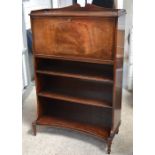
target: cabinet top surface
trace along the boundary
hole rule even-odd
[[[42,17],[47,16],[45,17],[52,16],[90,16],[107,17],[117,17],[122,15],[126,13],[126,11],[122,9],[113,9],[105,8],[97,6],[90,4],[86,4],[86,6],[84,7],[82,7],[78,4],[76,4],[74,5],[62,8],[52,9],[46,9],[31,11],[30,16],[33,17]]]

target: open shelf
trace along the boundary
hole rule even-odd
[[[88,80],[102,82],[113,84],[113,66],[109,65],[102,65],[83,62],[83,63],[73,61],[57,60],[53,60],[42,58],[37,58],[36,61],[37,65],[37,69],[36,72],[41,74],[45,74],[59,76],[66,77],[75,78],[83,80]]]
[[[92,106],[77,104],[73,102],[72,104],[69,104],[68,101],[59,101],[57,100],[39,96],[38,98],[39,100],[39,106],[38,104],[41,113],[40,114],[37,120],[37,124],[40,125],[47,125],[52,126],[63,127],[73,129],[80,131],[86,132],[91,134],[95,134],[96,136],[100,136],[104,138],[108,137],[111,128],[112,118],[111,120],[112,113],[112,109],[107,108],[103,108]]]
[[[78,74],[66,73],[54,71],[49,71],[37,70],[36,72],[40,74],[43,74],[56,76],[60,76],[64,77],[75,78],[83,80],[87,80],[94,81],[103,82],[111,84],[113,84],[113,80],[111,80],[111,79],[106,77],[92,76],[86,76]]]
[[[41,96],[53,99],[61,100],[65,101],[78,103],[80,104],[84,104],[101,107],[112,108],[112,93],[113,89],[112,85],[110,85],[106,83],[91,82],[86,80],[86,81],[79,80],[72,78],[63,78],[65,77],[46,75],[40,74],[38,75],[38,79],[40,82],[39,90],[38,92],[38,96]]]
[[[82,104],[95,106],[100,107],[111,108],[113,107],[109,105],[111,104],[106,101],[102,101],[92,100],[84,98],[80,98],[72,96],[61,94],[56,93],[54,92],[44,91],[39,93],[38,92],[38,96],[46,97],[48,98],[60,100],[65,101],[69,101],[67,102],[73,103],[71,102]]]
[[[46,115],[48,116],[43,116],[39,118],[36,122],[38,125],[43,125],[59,127],[67,128],[82,132],[83,132],[94,135],[95,136],[99,136],[105,139],[107,139],[109,137],[110,133],[110,129],[102,127],[98,127],[94,125],[86,124],[73,121],[62,118],[53,117]]]

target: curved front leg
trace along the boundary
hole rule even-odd
[[[36,128],[36,122],[33,122],[32,124],[32,128],[34,136],[36,136],[36,131],[37,133]]]
[[[110,154],[111,152],[112,139],[113,138],[108,138],[107,143],[107,154]]]

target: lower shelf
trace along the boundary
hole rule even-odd
[[[52,92],[44,91],[41,92],[37,95],[40,96],[54,99],[61,100],[65,101],[70,102],[78,103],[86,105],[91,105],[99,107],[110,108],[111,110],[112,106],[110,106],[110,103],[105,101],[100,101],[87,99],[81,98],[70,96],[65,95]]]
[[[109,129],[102,127],[97,127],[93,125],[90,125],[81,123],[68,120],[62,118],[58,118],[50,116],[43,116],[37,120],[36,123],[38,125],[42,125],[51,126],[67,128],[74,130],[83,132],[99,137],[103,138],[103,139],[107,140],[108,136],[109,138],[110,133],[110,129]]]

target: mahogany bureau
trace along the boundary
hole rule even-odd
[[[31,19],[31,23],[33,42],[34,63],[37,101],[37,116],[36,121],[32,123],[34,133],[36,136],[36,125],[41,125],[66,128],[82,132],[96,136],[105,140],[107,144],[107,153],[110,154],[112,141],[114,137],[118,132],[121,120],[122,79],[123,59],[124,51],[124,24],[125,10],[111,9],[103,8],[88,4],[84,7],[80,7],[78,4],[64,8],[58,9],[47,9],[32,11],[30,15]]]

